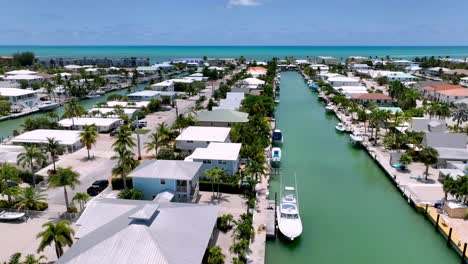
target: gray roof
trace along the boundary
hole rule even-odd
[[[240,123],[244,123],[248,122],[248,113],[246,113],[234,110],[228,109],[215,109],[217,110],[208,111],[204,111],[197,114],[196,118],[198,121],[209,122],[226,122],[233,123],[237,122]]]
[[[423,147],[444,148],[455,148],[466,149],[467,139],[467,135],[462,133],[452,133],[432,132],[426,132],[423,141]]]
[[[185,180],[192,180],[199,172],[203,164],[202,162],[191,162],[179,160],[145,160],[136,168],[129,174],[129,177],[142,178],[166,179]]]
[[[429,128],[430,127],[444,126],[444,132],[446,129],[446,124],[444,120],[435,119],[417,118],[413,118],[412,121],[411,129],[414,131],[419,132],[426,132],[430,131]]]
[[[438,156],[439,159],[450,160],[459,160],[463,161],[468,160],[468,152],[466,149],[458,148],[435,148],[438,152],[439,155]]]
[[[150,263],[175,263],[180,264],[201,263],[215,224],[219,211],[219,206],[176,203],[160,203],[158,208],[153,201],[136,201],[116,199],[100,198],[91,201],[76,224],[81,226],[76,236],[80,239],[55,263],[109,263],[116,264],[139,263],[143,264]],[[145,216],[151,215],[150,220],[136,220],[128,217],[139,213],[143,209]],[[87,233],[80,233],[84,227]]]

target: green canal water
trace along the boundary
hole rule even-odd
[[[297,173],[298,194],[303,225],[303,234],[298,240],[291,242],[280,239],[267,242],[266,255],[266,264],[318,263],[386,263],[390,264],[403,263],[445,264],[460,263],[460,259],[452,249],[447,247],[445,241],[423,217],[411,208],[373,160],[362,150],[351,147],[347,134],[337,134],[334,127],[337,122],[335,117],[326,114],[323,106],[317,99],[317,95],[309,91],[301,75],[294,72],[282,72],[281,77],[281,91],[280,102],[276,113],[277,125],[283,132],[285,139],[282,149],[282,169],[281,174],[283,184],[294,184],[294,173]],[[271,190],[272,195],[279,190],[279,174],[272,177]]]
[[[26,118],[31,118],[43,115],[46,113],[44,112],[38,112],[33,114],[14,119],[5,120],[0,122],[0,138],[5,138],[12,135],[14,130],[20,128]],[[81,100],[80,103],[85,109],[89,110],[98,103],[107,101],[107,97],[113,94],[128,94],[129,89],[123,89],[114,91],[107,93],[103,96],[97,98],[87,99]],[[130,88],[130,92],[143,90],[146,84],[139,84],[134,88]],[[58,107],[53,111],[59,114],[60,117],[63,113],[64,107]]]

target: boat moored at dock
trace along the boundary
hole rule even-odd
[[[299,213],[298,200],[297,202],[296,188],[292,187],[285,187],[283,191],[283,195],[281,197],[281,201],[279,206],[277,206],[278,228],[282,235],[284,235],[287,239],[291,241],[295,239],[301,235],[303,230],[301,218]]]
[[[276,147],[273,147],[271,151],[271,162],[272,166],[278,166],[280,165],[282,153],[280,148]]]
[[[335,129],[339,132],[345,132],[347,131],[347,127],[342,123],[338,123],[335,127]]]
[[[274,129],[274,130],[272,134],[272,143],[275,144],[282,144],[284,142],[283,135],[280,129]]]
[[[362,135],[357,133],[353,133],[351,134],[350,135],[350,140],[352,144],[356,146],[360,146],[363,142],[363,140],[364,140]]]

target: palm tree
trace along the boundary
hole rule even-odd
[[[42,225],[45,229],[36,236],[37,238],[41,238],[40,244],[37,250],[38,253],[44,251],[45,248],[52,245],[54,243],[57,258],[60,258],[63,254],[65,245],[69,247],[73,245],[73,236],[75,232],[71,227],[69,222],[65,220],[62,220],[56,224],[52,222],[47,222]]]
[[[47,137],[47,144],[45,145],[45,149],[49,154],[50,152],[51,159],[53,164],[53,168],[54,172],[56,171],[55,156],[62,151],[63,151],[63,148],[55,138],[51,138]]]
[[[462,122],[467,122],[468,120],[468,105],[465,103],[458,103],[460,104],[455,104],[451,112],[452,120],[456,122],[457,129],[458,128],[459,128]]]
[[[215,197],[214,184],[216,182],[218,182],[223,174],[224,171],[221,169],[216,167],[212,167],[211,169],[205,171],[205,173],[207,176],[207,178],[211,180],[212,184],[213,198]],[[217,193],[216,197],[219,197],[219,185],[218,183],[217,189]]]
[[[81,140],[86,147],[87,148],[88,160],[90,160],[91,159],[90,154],[90,149],[91,149],[93,145],[95,145],[97,140],[98,134],[96,126],[93,124],[91,125],[86,125],[83,127],[83,131],[80,132],[80,136]]]
[[[78,178],[79,178],[79,173],[76,172],[71,169],[71,167],[67,167],[69,168],[58,168],[57,172],[49,177],[49,186],[53,188],[62,187],[63,187],[64,191],[65,202],[67,211],[68,213],[70,209],[69,205],[67,189],[66,187],[68,186],[73,190],[80,182]]]
[[[16,202],[17,200],[16,207],[19,209],[31,210],[35,210],[38,208],[39,204],[45,202],[47,197],[44,191],[44,190],[32,187],[25,187],[27,188],[20,189],[19,193],[16,196]]]
[[[120,158],[116,165],[112,170],[112,175],[115,176],[119,176],[121,177],[123,182],[123,186],[125,190],[127,189],[126,178],[126,177],[132,170],[131,166],[129,166],[129,162],[127,157],[127,159],[123,158]]]
[[[438,160],[438,154],[437,150],[431,147],[428,147],[421,150],[420,155],[420,159],[425,166],[426,166],[425,174],[426,176],[425,177],[426,181],[429,174],[429,166],[436,164]]]
[[[154,150],[155,152],[155,159],[157,156],[158,150],[162,143],[162,139],[161,135],[157,132],[156,132],[150,135],[150,141],[145,144],[145,147],[148,152]]]
[[[255,162],[257,161],[252,161],[246,168],[246,173],[247,173],[254,176],[255,181],[258,182],[259,176],[265,175],[265,166],[261,163]]]
[[[32,174],[33,174],[33,186],[35,186],[36,182],[36,177],[34,173],[34,165],[38,164],[42,165],[45,160],[47,159],[42,149],[33,145],[29,146],[25,146],[25,152],[18,155],[17,159],[17,163],[22,166],[25,167],[29,166]]]
[[[159,124],[157,129],[157,133],[160,134],[161,140],[163,144],[167,144],[169,142],[171,133],[172,133],[171,129],[164,123],[166,122],[163,122]]]
[[[10,181],[19,182],[21,181],[18,170],[13,166],[7,163],[4,163],[0,168],[0,188],[4,190],[7,196],[8,202],[8,204],[11,204],[11,198],[10,189],[8,186],[8,182]]]
[[[373,124],[375,128],[374,145],[378,144],[377,143],[378,137],[378,133],[380,129],[382,123],[386,122],[388,118],[388,115],[386,111],[385,110],[381,110],[377,108],[376,109],[372,109],[370,115],[370,119]]]
[[[112,146],[114,149],[114,151],[119,152],[119,150],[126,149],[133,149],[136,145],[135,141],[129,128],[128,125],[122,125],[119,130],[116,136],[117,138],[115,142],[114,142]]]
[[[77,117],[85,114],[86,112],[86,110],[81,106],[76,98],[72,98],[69,102],[65,104],[63,117],[66,118],[71,118],[72,122],[72,130],[74,127],[74,117]]]
[[[207,263],[210,264],[224,264],[225,256],[222,252],[221,248],[219,246],[215,246],[215,247],[210,248],[208,252],[208,256]]]
[[[89,199],[90,197],[87,193],[81,192],[77,192],[79,193],[76,193],[72,200],[72,201],[76,201],[78,202],[80,207],[80,211],[82,211],[84,208],[84,206]]]
[[[405,110],[410,109],[416,107],[417,103],[417,100],[419,100],[423,97],[422,96],[419,91],[418,91],[414,89],[406,88],[401,96],[401,98],[399,98],[400,106]]]
[[[8,262],[2,262],[5,264],[43,264],[47,263],[42,261],[47,259],[45,256],[41,255],[37,258],[32,254],[30,254],[26,255],[25,259],[21,263],[21,258],[22,254],[18,252],[19,253],[12,254]]]

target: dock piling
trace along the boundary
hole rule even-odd
[[[465,256],[467,247],[467,243],[465,241],[462,255],[461,263],[463,264],[467,263],[465,261]]]
[[[435,225],[435,231],[438,231],[439,221],[440,217],[440,213],[439,215],[438,213]]]
[[[452,226],[449,231],[447,242],[447,246],[450,246],[451,239],[452,233],[452,228],[453,230]]]
[[[424,215],[427,220],[428,214],[428,204],[426,204],[425,209],[425,214]]]

